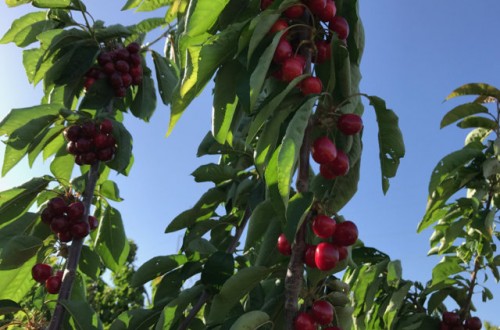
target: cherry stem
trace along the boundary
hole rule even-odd
[[[64,318],[65,309],[61,302],[69,299],[75,278],[83,244],[85,238],[78,239],[74,239],[71,244],[63,279],[58,298],[58,302],[55,308],[48,330],[57,330],[61,328],[61,325]],[[96,184],[99,177],[99,162],[92,165],[88,173],[88,179],[83,197],[83,203],[85,207],[85,211],[83,217],[84,221],[87,221],[90,213],[90,208],[92,201]]]
[[[177,330],[187,330],[191,322],[196,316],[203,306],[208,300],[212,298],[212,294],[205,289],[202,293],[197,302],[193,306],[188,315],[179,326]],[[226,250],[226,253],[231,254],[235,252],[238,245],[239,241],[248,222],[251,215],[251,211],[249,207],[247,207],[244,214],[241,222],[236,228],[235,236],[233,238],[230,245]]]

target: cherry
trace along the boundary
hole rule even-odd
[[[458,313],[445,311],[442,316],[443,322],[444,322],[449,325],[455,325],[460,324],[460,316],[457,314]]]
[[[87,77],[84,82],[84,88],[85,90],[89,90],[94,83],[95,83],[96,79],[92,77]]]
[[[261,0],[261,5],[260,3],[261,10],[265,10],[266,9],[272,4],[273,0]]]
[[[108,63],[112,61],[112,59],[109,53],[105,52],[102,52],[98,55],[97,60],[98,62],[101,67],[103,67]]]
[[[327,0],[326,3],[325,7],[318,15],[321,21],[326,22],[327,22],[331,21],[336,14],[337,9],[336,8],[335,2],[332,0]]]
[[[471,330],[480,330],[482,327],[482,323],[479,317],[471,317],[467,319],[466,318],[465,325],[464,323],[466,329]]]
[[[94,230],[98,227],[99,223],[96,217],[92,216],[89,216],[88,219],[89,226],[90,230]]]
[[[301,82],[300,87],[301,91],[304,96],[312,94],[320,94],[323,88],[322,83],[320,79],[316,77],[307,77]]]
[[[331,170],[328,164],[320,164],[320,166],[319,171],[321,176],[328,180],[334,179],[336,177],[335,173]]]
[[[312,224],[312,228],[315,235],[321,238],[327,238],[331,236],[332,236],[335,231],[336,227],[336,222],[332,219],[329,217],[325,215],[317,215],[314,219]]]
[[[322,242],[317,245],[315,253],[315,262],[318,268],[323,271],[327,271],[333,269],[337,264],[339,260],[339,254],[336,246],[330,243],[326,242]]]
[[[285,39],[280,39],[280,40],[277,46],[274,54],[273,59],[276,63],[281,63],[287,59],[288,58],[292,56],[293,52],[293,50],[291,44]]]
[[[112,74],[109,79],[111,85],[114,89],[118,89],[121,87],[123,87],[123,82],[121,74],[117,72],[116,72]]]
[[[71,235],[72,235],[74,239],[80,239],[85,237],[89,234],[90,230],[89,224],[87,222],[83,221],[72,225],[70,229]]]
[[[86,138],[93,138],[97,133],[97,129],[95,124],[93,124],[95,123],[90,121],[85,123],[81,126],[83,134]]]
[[[63,134],[66,140],[69,141],[76,142],[81,135],[82,133],[81,127],[77,125],[73,125],[68,127],[64,130]]]
[[[130,55],[138,53],[141,49],[141,48],[140,44],[136,42],[133,42],[128,45],[127,46],[126,48],[130,54]]]
[[[318,324],[322,325],[326,325],[332,322],[334,317],[334,311],[333,306],[327,301],[323,300],[319,300],[314,302],[311,308],[311,312],[310,312],[313,318]]]
[[[67,152],[70,154],[74,155],[78,153],[77,149],[76,148],[76,143],[71,141],[67,143],[66,148]]]
[[[104,65],[102,69],[104,73],[108,75],[109,76],[115,73],[115,67],[114,63],[110,61]]]
[[[126,95],[127,89],[123,86],[118,88],[115,91],[115,96],[121,98],[125,97]]]
[[[326,0],[308,0],[307,2],[307,6],[308,6],[312,13],[319,16],[324,10],[326,5]]]
[[[286,256],[292,255],[291,254],[291,245],[287,239],[285,235],[286,234],[281,234],[278,238],[277,245],[278,251],[282,254]]]
[[[129,63],[124,60],[120,60],[116,62],[115,65],[116,70],[123,73],[128,73],[130,68]]]
[[[110,147],[103,149],[98,151],[96,156],[98,160],[105,162],[110,161],[112,158],[113,160],[114,152],[114,148]]]
[[[97,159],[96,154],[95,152],[88,152],[82,155],[82,159],[84,164],[92,165],[92,164],[96,163]]]
[[[136,66],[140,65],[142,61],[141,56],[137,53],[132,53],[131,55],[130,53],[129,63],[133,64],[132,65],[132,66]]]
[[[142,77],[143,73],[142,66],[138,65],[139,66],[134,66],[130,68],[130,73],[133,79],[133,84],[135,85],[139,85],[142,81]]]
[[[128,86],[132,85],[133,80],[132,76],[128,73],[123,73],[121,76],[123,83],[124,87],[130,87]]]
[[[66,211],[67,207],[66,201],[61,197],[56,197],[49,200],[48,205],[48,209],[49,207],[51,211],[54,216],[62,215]]]
[[[75,144],[75,148],[78,153],[84,153],[90,151],[92,147],[92,144],[90,140],[86,138],[79,138],[76,142]]]
[[[68,230],[61,232],[57,233],[58,239],[62,242],[66,243],[72,241],[73,237],[73,236],[69,230]]]
[[[326,164],[328,168],[328,169],[334,177],[341,176],[343,176],[347,174],[349,170],[349,161],[348,157],[342,150],[338,149],[337,150],[337,156],[333,161]]]
[[[67,210],[67,214],[69,221],[74,221],[81,220],[79,219],[83,216],[85,209],[84,205],[82,202],[78,201],[73,203],[72,203],[68,206]]]
[[[337,126],[338,128],[343,134],[348,135],[353,135],[359,133],[363,127],[363,123],[361,118],[359,115],[353,114],[342,114],[339,118],[337,122]]]
[[[281,68],[282,72],[282,78],[285,82],[289,82],[291,81],[302,74],[304,69],[302,64],[300,60],[293,58],[287,58],[283,63]]]
[[[101,123],[99,128],[101,133],[108,134],[112,133],[113,125],[112,121],[108,119],[104,119]]]
[[[316,245],[307,245],[304,254],[304,263],[308,266],[312,268],[317,268],[316,262],[315,261]]]
[[[53,294],[57,294],[59,291],[61,286],[62,280],[60,276],[54,275],[55,276],[50,276],[45,282],[45,286],[48,293]]]
[[[107,135],[103,133],[99,133],[94,139],[93,142],[96,149],[103,149],[107,147],[108,145],[108,135]]]
[[[441,323],[440,321],[440,326],[439,330],[450,330],[450,326],[443,321]]]
[[[130,55],[129,51],[125,48],[119,48],[115,50],[116,58],[118,60],[117,62],[121,61],[119,60],[126,61],[128,60]]]
[[[282,19],[278,19],[272,26],[269,32],[270,34],[274,34],[280,31],[284,30],[289,27],[288,23],[286,20]],[[285,37],[287,33],[286,32],[281,36],[284,37]]]
[[[311,150],[313,160],[320,164],[324,164],[333,162],[338,156],[338,152],[334,143],[326,136],[323,136],[318,138],[313,142],[312,151]]]
[[[303,68],[305,68],[306,62],[306,58],[303,56],[299,54],[295,55],[293,55],[292,58],[295,59],[301,63]]]
[[[293,5],[284,11],[284,15],[289,18],[292,19],[296,19],[302,17],[304,13],[304,7],[300,5]]]
[[[326,41],[322,40],[315,42],[316,51],[316,55],[314,59],[314,62],[319,64],[324,62],[330,59],[331,57],[331,44]]]
[[[38,263],[32,267],[32,278],[37,282],[42,283],[46,281],[51,275],[52,271],[52,267],[50,265],[42,263]]]
[[[316,330],[316,325],[312,317],[308,313],[304,312],[299,312],[301,313],[298,313],[294,321],[294,329],[297,330]]]
[[[55,233],[59,233],[64,231],[68,228],[69,224],[69,222],[66,216],[58,216],[54,218],[53,218],[51,224],[50,222],[50,227],[53,232]]]
[[[346,40],[349,34],[349,25],[347,21],[344,17],[340,16],[334,16],[330,21],[329,26],[330,30],[334,31],[338,35],[339,39],[344,40]]]
[[[339,261],[345,260],[347,258],[348,254],[348,250],[346,246],[337,246],[337,247],[339,254]]]
[[[323,329],[325,330],[342,330],[342,328],[334,326],[333,327],[329,327]]]
[[[335,232],[332,236],[334,243],[338,245],[347,246],[353,245],[356,241],[358,237],[358,231],[357,227],[354,222],[350,221],[344,221],[346,222],[338,223],[336,226]]]
[[[41,212],[41,218],[42,222],[48,225],[51,223],[54,216],[53,212],[52,212],[51,208],[47,207]]]

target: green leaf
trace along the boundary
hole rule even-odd
[[[488,113],[488,109],[480,104],[474,103],[467,103],[458,106],[449,111],[443,118],[440,124],[440,128],[443,128],[459,120],[472,115],[480,113]]]
[[[253,330],[259,328],[265,324],[270,322],[270,316],[266,313],[262,311],[255,310],[246,313],[240,316],[234,323],[229,330]]]
[[[387,276],[386,280],[388,285],[397,288],[402,278],[402,268],[401,263],[398,259],[394,261],[390,261],[388,264],[387,269]]]
[[[66,8],[71,6],[72,2],[71,0],[33,0],[33,2],[32,3],[34,7],[43,8]]]
[[[117,121],[113,121],[113,136],[116,140],[117,144],[117,149],[115,153],[114,157],[112,161],[107,163],[109,167],[124,175],[128,175],[128,171],[133,161],[132,150],[132,136],[128,131],[123,124]]]
[[[439,306],[448,296],[449,292],[445,290],[440,290],[436,292],[432,294],[432,295],[429,299],[427,304],[429,313],[433,313]]]
[[[466,84],[454,90],[451,94],[447,96],[446,100],[450,100],[452,98],[459,96],[469,95],[473,95],[490,96],[500,100],[500,90],[490,85],[483,83],[469,83],[471,84]]]
[[[36,23],[43,21],[45,21],[46,17],[46,12],[42,11],[35,12],[29,13],[21,17],[14,20],[10,28],[6,33],[0,40],[0,44],[5,44],[14,41],[17,35],[21,33],[25,29],[29,32],[30,27]]]
[[[104,79],[100,79],[95,82],[85,93],[80,103],[79,108],[80,110],[85,109],[99,109],[104,108],[113,100],[114,96],[114,91],[108,81]]]
[[[432,284],[433,286],[439,283],[444,282],[447,280],[449,276],[454,274],[459,273],[465,270],[461,264],[461,260],[457,257],[446,256],[433,268],[432,275]]]
[[[33,287],[33,281],[31,273],[31,268],[35,265],[36,261],[36,257],[35,256],[19,268],[10,270],[0,270],[0,300],[7,299],[15,301],[21,301],[25,296]]]
[[[201,35],[209,31],[214,25],[217,21],[220,14],[223,10],[229,1],[230,0],[199,0],[191,4],[192,8],[190,10],[187,19],[186,27],[184,32],[186,35],[191,37]]]
[[[73,169],[75,163],[74,156],[68,153],[64,145],[57,153],[53,161],[51,162],[50,167],[51,172],[57,180],[61,182],[66,185],[70,182],[71,176]]]
[[[346,175],[340,177],[336,177],[334,181],[330,180],[330,185],[332,185],[331,191],[328,195],[328,199],[326,201],[326,205],[328,208],[329,212],[339,212],[353,197],[357,191],[360,174],[360,166],[361,162],[358,160],[353,164]],[[315,180],[316,181],[323,182],[326,180],[320,176],[322,175],[317,175],[312,183],[316,184]]]
[[[267,187],[267,191],[266,195],[268,199],[270,199],[271,203],[275,209],[276,213],[280,216],[285,216],[286,208],[278,188],[278,158],[282,146],[280,144],[274,152],[272,156],[269,161],[268,165],[265,171],[265,180]]]
[[[97,40],[101,42],[105,42],[112,39],[121,38],[125,38],[131,35],[132,31],[128,28],[120,24],[116,24],[103,28],[96,28],[94,31],[94,35]]]
[[[497,122],[491,119],[487,118],[474,116],[471,116],[464,119],[457,124],[458,127],[463,128],[481,127],[482,128],[491,130],[495,130],[498,126]]]
[[[393,322],[395,319],[403,302],[411,287],[412,283],[408,282],[392,294],[389,304],[386,309],[383,318],[388,330],[389,329],[392,329]]]
[[[1,192],[0,193],[0,213],[2,216],[0,220],[0,225],[4,224],[10,221],[18,218],[27,212],[31,206],[35,201],[38,194],[47,187],[52,178],[48,177],[43,177],[41,178],[34,178],[20,186]]]
[[[249,219],[244,251],[247,251],[253,247],[254,247],[256,242],[261,239],[266,231],[270,221],[273,217],[277,217],[275,211],[271,201],[266,200],[258,204],[258,205],[253,211]]]
[[[6,299],[2,300],[0,300],[0,315],[4,315],[17,312],[18,311],[22,309],[22,308],[19,304],[14,301]]]
[[[114,320],[109,329],[110,330],[123,330],[146,329],[150,329],[159,318],[160,311],[153,309],[137,309],[133,310],[129,310],[122,313]]]
[[[203,165],[199,167],[191,174],[194,178],[196,182],[213,182],[216,184],[229,180],[234,179],[238,171],[231,166],[227,165],[221,164],[220,165],[211,163],[209,164]]]
[[[189,305],[196,301],[198,297],[202,292],[204,288],[202,285],[196,285],[191,288],[184,290],[179,294],[177,298],[173,300],[164,308],[162,313],[156,325],[155,330],[173,329],[173,327],[180,318],[184,316],[184,313]]]
[[[212,113],[212,133],[216,141],[222,144],[225,144],[229,133],[238,102],[237,91],[238,87],[234,80],[235,74],[237,72],[244,69],[238,61],[232,61],[223,65],[219,70],[215,78],[214,95]]]
[[[203,270],[201,274],[201,283],[208,285],[220,286],[224,284],[226,280],[232,276],[234,272],[234,258],[232,254],[223,252],[221,251],[217,251],[209,257],[204,265]]]
[[[250,110],[252,111],[254,108],[261,91],[263,85],[266,78],[268,74],[269,68],[277,46],[281,38],[285,31],[281,31],[275,35],[271,43],[264,51],[259,59],[259,63],[252,73],[250,79]]]
[[[94,280],[97,280],[99,277],[101,272],[100,268],[101,264],[98,254],[91,249],[88,245],[83,245],[81,252],[81,255],[79,261],[79,267],[80,271]]]
[[[128,256],[130,247],[127,238],[126,238],[121,215],[118,210],[108,206],[100,220],[100,223],[95,241],[95,249],[101,258],[106,267],[115,272],[119,271],[120,267],[124,265]]]
[[[151,72],[149,68],[143,67],[144,72],[142,82],[139,86],[137,93],[130,106],[130,109],[133,115],[149,123],[149,121],[154,112],[156,108],[156,92],[154,86],[154,82],[151,76]]]
[[[198,252],[199,253],[203,255],[207,255],[212,254],[217,251],[217,248],[209,241],[203,238],[197,238],[190,241],[186,249],[186,251],[188,251],[194,253]]]
[[[250,23],[249,30],[253,31],[249,43],[247,59],[247,63],[250,63],[253,54],[255,50],[259,45],[264,38],[268,35],[270,30],[272,26],[277,20],[281,16],[281,12],[269,11],[264,11],[259,15],[254,18]]]
[[[74,329],[83,330],[99,330],[104,329],[101,321],[98,315],[92,308],[88,302],[84,301],[64,300],[58,302],[69,312],[71,318],[70,323],[73,323]]]
[[[382,178],[382,186],[384,194],[386,193],[389,188],[389,179],[395,176],[400,163],[400,159],[404,157],[405,153],[405,148],[402,134],[399,128],[397,115],[391,110],[386,107],[385,101],[375,96],[369,96],[370,104],[374,107],[376,114],[379,130],[378,136],[380,152],[379,155],[381,164]]]
[[[110,199],[114,201],[123,201],[123,200],[120,196],[119,189],[115,181],[107,180],[100,185],[100,192],[103,197]]]
[[[30,0],[5,0],[7,6],[12,7],[13,7],[29,3],[32,1]]]
[[[298,229],[307,217],[313,201],[313,194],[310,192],[296,193],[290,200],[289,205],[286,212],[286,217],[285,234],[289,242],[293,242],[295,240],[295,236]]]
[[[157,277],[169,272],[174,269],[186,263],[187,259],[185,255],[171,255],[167,256],[161,256],[155,257],[149,260],[139,267],[132,277],[131,284],[134,287],[138,287],[156,278]]]
[[[2,241],[0,244],[0,269],[3,270],[14,269],[18,268],[35,256],[37,252],[42,245],[43,241],[36,237],[24,235],[18,235],[9,238],[3,237]]]
[[[173,98],[174,90],[179,83],[179,77],[180,73],[178,68],[173,62],[154,51],[152,51],[153,62],[155,67],[156,74],[156,78],[158,83],[158,89],[163,103],[167,105],[171,103]]]
[[[48,144],[59,135],[62,135],[62,131],[64,130],[65,126],[61,125],[56,125],[56,126],[46,129],[46,132],[37,136],[30,145],[28,151],[28,158],[30,167],[32,167],[37,157]]]
[[[45,119],[50,121],[58,116],[61,106],[49,104],[47,105],[41,105],[25,108],[13,109],[0,123],[0,136],[5,135],[9,136],[17,130],[23,127],[27,129],[36,123],[35,119]],[[32,137],[36,134],[31,131],[27,131],[23,133]]]
[[[428,190],[430,196],[434,192],[439,185],[448,177],[453,174],[459,169],[466,165],[475,158],[482,155],[482,144],[478,143],[473,143],[475,144],[470,144],[459,150],[451,153],[446,156],[440,160],[432,172]]]
[[[217,324],[223,321],[227,315],[227,313],[241,298],[249,292],[262,280],[269,274],[269,270],[265,267],[249,267],[240,270],[234,275],[228,279],[222,287],[219,293],[213,299],[211,308],[207,318],[208,324]]]
[[[308,100],[299,108],[290,122],[287,128],[278,157],[278,189],[286,208],[289,198],[291,181],[295,171],[295,167],[299,159],[300,149],[302,145],[304,136],[311,114],[313,106],[317,99],[317,97],[313,97]]]

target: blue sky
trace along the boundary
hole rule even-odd
[[[471,2],[447,0],[414,2],[391,0],[360,0],[361,16],[365,25],[366,45],[362,63],[362,92],[384,98],[388,106],[397,112],[405,139],[407,153],[401,164],[397,177],[391,181],[391,188],[385,197],[381,192],[376,123],[372,108],[366,107],[364,118],[365,128],[363,138],[364,148],[358,194],[342,212],[345,218],[357,222],[361,237],[367,245],[376,247],[403,262],[403,271],[406,278],[424,281],[430,278],[432,267],[440,259],[426,256],[430,230],[418,235],[415,230],[425,210],[429,176],[436,163],[446,154],[461,147],[467,132],[454,127],[439,130],[439,123],[445,112],[466,99],[443,103],[444,98],[456,87],[469,82],[484,82],[500,87],[500,45],[498,41],[500,2],[493,0]],[[154,256],[176,253],[181,236],[177,233],[167,235],[163,233],[168,222],[179,213],[193,205],[200,195],[209,185],[195,183],[189,175],[198,165],[217,160],[208,158],[197,159],[195,155],[199,142],[210,128],[211,92],[209,87],[189,108],[170,137],[164,138],[168,122],[168,108],[160,104],[151,122],[147,124],[132,118],[125,121],[134,138],[135,165],[128,178],[116,177],[125,201],[116,205],[122,213],[128,235],[139,244],[138,265]],[[40,100],[40,91],[27,83],[22,64],[21,51],[13,45],[0,45],[0,118],[4,117],[10,109],[35,105]],[[128,24],[146,17],[132,12],[117,12],[122,2],[104,2],[93,0],[86,3],[96,19],[102,19],[109,23],[118,22]],[[32,176],[49,172],[40,160],[29,173],[26,162],[0,180],[0,191],[25,181]],[[499,325],[500,288],[490,276],[489,287],[497,298],[486,305],[476,296],[477,315]],[[0,6],[0,34],[4,34],[13,20],[31,7],[10,9],[2,2]],[[0,162],[4,151],[0,145]]]

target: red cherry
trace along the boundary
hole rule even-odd
[[[78,154],[78,151],[76,147],[76,143],[71,141],[69,141],[66,146],[66,149],[68,153],[74,155]]]
[[[339,254],[336,246],[330,243],[326,242],[322,242],[317,245],[315,253],[315,262],[318,268],[323,271],[327,271],[333,269],[337,264],[339,260]]]
[[[445,311],[446,312],[443,312],[442,318],[445,323],[449,325],[457,325],[461,323],[460,320],[460,316],[457,314],[458,313]]]
[[[465,325],[464,323],[466,329],[471,330],[480,330],[482,327],[482,323],[479,317],[471,317],[467,319],[466,318]]]
[[[289,26],[286,20],[282,19],[278,19],[272,26],[269,32],[269,33],[274,35],[276,33],[283,30],[287,29]],[[286,32],[282,35],[283,39],[285,37],[287,33]]]
[[[296,19],[302,17],[305,11],[303,6],[299,5],[293,5],[284,11],[284,15],[290,19]]]
[[[111,76],[114,72],[115,74],[115,67],[114,63],[110,61],[110,62],[105,63],[105,65],[103,67],[102,71],[109,76]]]
[[[75,144],[75,148],[77,152],[78,153],[83,154],[81,153],[85,153],[91,150],[92,146],[92,144],[90,140],[86,138],[79,138]]]
[[[143,75],[143,70],[141,65],[137,65],[139,66],[135,66],[131,67],[130,72],[129,72],[131,75],[133,79],[133,85],[137,85],[141,84]]]
[[[56,276],[51,276],[46,280],[45,285],[46,289],[48,293],[53,294],[57,294],[59,291],[61,286],[62,280],[60,277]]]
[[[123,60],[120,60],[116,62],[115,65],[116,70],[123,73],[128,73],[130,68],[130,67],[127,61]]]
[[[87,138],[92,138],[97,134],[97,130],[96,126],[94,122],[89,121],[81,125],[82,128],[83,136]]]
[[[73,203],[72,203],[68,206],[67,210],[67,214],[68,220],[72,222],[79,221],[83,215],[85,210],[84,204],[82,202],[78,201]]]
[[[321,238],[327,238],[331,236],[332,236],[335,231],[336,227],[336,222],[332,219],[329,217],[325,215],[317,215],[314,219],[312,224],[312,228],[315,235]]]
[[[130,54],[130,55],[138,53],[141,49],[141,48],[140,44],[136,42],[133,42],[128,45],[127,46],[126,48]]]
[[[108,141],[108,135],[107,135],[103,133],[98,133],[100,134],[97,134],[93,141],[94,145],[96,149],[102,149],[107,147]]]
[[[314,161],[320,164],[324,164],[333,162],[338,156],[338,152],[334,143],[326,136],[323,136],[316,139],[313,144],[311,154],[312,152],[312,157]]]
[[[112,61],[112,59],[109,53],[107,52],[102,52],[98,55],[97,60],[98,62],[101,67],[105,66],[108,63]]]
[[[266,9],[272,4],[273,0],[261,0],[261,5],[260,3],[261,10],[265,10]]]
[[[344,40],[346,40],[349,34],[349,25],[347,21],[344,17],[340,16],[334,16],[330,21],[329,25],[329,29],[336,33],[337,33],[339,39]]]
[[[99,79],[101,77],[102,73],[101,69],[94,67],[90,69],[89,70],[86,74],[86,77],[90,77],[95,79]]]
[[[63,134],[66,140],[69,141],[76,142],[80,137],[82,133],[81,127],[77,125],[73,125],[68,127],[64,130]]]
[[[73,237],[70,231],[68,230],[65,231],[57,233],[58,239],[62,242],[66,243],[72,241]]]
[[[312,268],[317,268],[315,260],[316,246],[317,245],[307,245],[304,254],[304,263],[308,266]]]
[[[90,230],[89,224],[86,222],[82,221],[72,225],[70,229],[70,231],[74,239],[80,239],[85,237],[89,234]]]
[[[69,224],[68,218],[65,216],[58,216],[53,218],[51,224],[50,222],[50,227],[53,232],[55,233],[59,233],[64,231],[68,228]]]
[[[41,218],[42,222],[48,225],[50,225],[54,216],[54,215],[52,211],[49,207],[45,207],[41,213]]]
[[[303,68],[305,68],[306,62],[306,58],[303,56],[299,54],[295,55],[293,55],[292,58],[297,60],[301,63]]]
[[[142,60],[141,55],[137,54],[139,53],[135,53],[130,55],[129,62],[132,66],[137,66],[141,64]]]
[[[132,76],[128,73],[123,73],[121,76],[123,82],[123,86],[126,88],[132,85],[133,80]]]
[[[121,74],[117,72],[116,72],[111,75],[110,80],[109,79],[111,86],[115,89],[119,89],[117,88],[123,87],[123,82]]]
[[[338,128],[343,134],[348,135],[353,135],[359,133],[363,127],[363,123],[361,118],[359,115],[353,114],[342,114],[339,118],[337,122],[337,126]]]
[[[294,329],[297,330],[316,330],[316,325],[313,319],[308,313],[304,312],[299,312],[301,313],[298,313],[294,321]]]
[[[281,234],[278,238],[277,245],[278,251],[282,254],[286,256],[292,255],[291,254],[291,245],[287,239],[285,235],[286,234]]]
[[[450,326],[442,321],[440,322],[440,326],[439,330],[449,330],[451,329]]]
[[[322,40],[315,42],[316,50],[316,55],[314,59],[314,63],[318,63],[319,64],[324,62],[330,59],[331,57],[331,44],[326,41]]]
[[[281,68],[282,72],[282,78],[285,82],[289,82],[299,76],[303,73],[303,67],[302,63],[298,60],[294,58],[287,58],[283,63]]]
[[[109,147],[98,151],[97,154],[97,159],[104,162],[110,161],[113,158],[114,154],[114,149],[113,147]]]
[[[96,217],[92,216],[89,216],[88,219],[89,227],[91,231],[96,229],[98,227],[99,223]]]
[[[32,267],[32,278],[37,282],[42,283],[46,281],[51,275],[52,271],[52,267],[48,264],[38,263]]]
[[[97,158],[96,153],[91,151],[92,152],[89,152],[82,154],[83,163],[89,165],[95,164],[97,162]]]
[[[281,63],[292,56],[293,52],[293,50],[291,44],[285,39],[280,39],[280,40],[276,48],[273,58],[274,62],[279,63]]]
[[[324,11],[326,4],[326,0],[308,0],[309,1],[306,1],[307,6],[308,6],[312,13],[318,16]]]
[[[334,177],[341,176],[343,176],[347,174],[349,170],[349,161],[348,157],[342,150],[338,149],[337,150],[337,157],[332,162],[325,164],[328,168],[328,169]]]
[[[101,123],[99,128],[101,133],[108,134],[112,133],[113,128],[113,124],[112,121],[108,119],[104,119]]]
[[[319,94],[321,93],[323,88],[322,83],[320,79],[316,77],[308,77],[301,81],[300,87],[301,91],[304,96],[312,94]]]
[[[95,83],[96,79],[92,77],[87,77],[84,82],[84,88],[85,90],[89,90],[94,83]]]
[[[75,163],[80,166],[84,165],[85,164],[84,161],[83,155],[79,154],[77,155],[76,155],[75,159]]]
[[[121,60],[126,61],[128,60],[130,55],[129,51],[125,48],[119,48],[115,50],[115,55],[117,60],[118,60],[117,62]]]
[[[334,179],[336,177],[335,173],[331,170],[328,164],[320,164],[320,166],[319,171],[321,176],[328,180]]]
[[[61,197],[57,197],[50,199],[48,203],[48,207],[54,216],[62,215],[66,211],[67,207],[66,201]]]
[[[323,329],[325,330],[342,330],[342,328],[334,326],[333,327],[329,327]]]
[[[332,21],[331,20],[336,14],[337,11],[335,3],[333,0],[327,0],[326,3],[326,5],[324,9],[318,15],[321,21],[326,22]]]
[[[341,261],[347,258],[348,254],[348,250],[347,247],[343,246],[338,246],[337,244],[337,249],[339,253],[339,261]]]
[[[318,324],[322,325],[326,325],[332,322],[334,317],[334,311],[333,306],[327,301],[323,300],[319,300],[314,302],[311,308],[311,312],[310,312],[313,318]]]
[[[350,221],[345,221],[336,225],[336,229],[332,237],[335,244],[344,246],[348,246],[353,245],[356,241],[358,237],[358,231],[357,227],[354,222]]]

